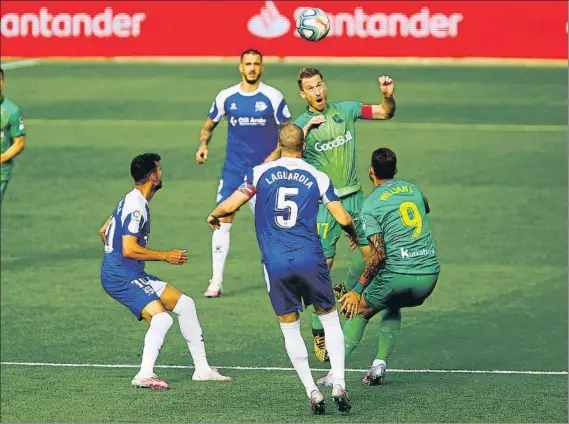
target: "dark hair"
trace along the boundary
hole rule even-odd
[[[250,54],[256,55],[260,56],[262,63],[263,57],[263,56],[258,50],[254,49],[248,49],[242,53],[240,57],[240,61],[242,61],[245,55]]]
[[[4,72],[2,68],[0,66],[0,74],[2,78],[3,80],[4,78]]]
[[[156,163],[160,161],[161,159],[160,155],[153,153],[146,153],[137,156],[132,160],[130,169],[132,178],[133,178],[136,184],[141,184],[145,183],[148,179],[151,173],[156,171],[157,167]]]
[[[372,153],[372,158],[371,165],[374,171],[376,178],[381,179],[390,179],[394,177],[396,172],[397,159],[395,153],[388,148],[379,148]]]
[[[322,73],[318,69],[310,67],[306,67],[301,69],[298,76],[297,82],[300,89],[302,89],[302,80],[306,78],[310,78],[315,76],[318,75],[320,76],[322,80],[324,79]]]

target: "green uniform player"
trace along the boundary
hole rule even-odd
[[[352,260],[348,274],[347,284],[355,284],[363,271],[365,263],[364,259],[369,251],[360,218],[360,210],[365,198],[357,175],[356,134],[355,122],[359,119],[390,119],[395,114],[394,81],[386,75],[379,78],[380,88],[384,99],[382,103],[377,105],[365,105],[357,101],[327,102],[327,87],[319,70],[312,68],[305,68],[300,71],[298,82],[301,97],[307,101],[308,107],[294,122],[304,129],[306,146],[303,159],[317,169],[327,174],[335,185],[343,206],[352,217],[358,231],[361,253],[356,255]],[[341,235],[342,231],[325,206],[321,205],[318,216],[317,224],[328,266],[332,267],[336,251],[336,245]],[[313,326],[314,351],[318,360],[324,362],[328,361],[323,328],[315,312],[313,311],[312,328]]]
[[[3,96],[4,76],[4,71],[0,68],[0,203],[2,203],[12,171],[14,157],[18,155],[24,148],[25,130],[23,119],[20,109],[13,103]]]
[[[370,243],[370,255],[366,261],[365,270],[359,282],[351,286],[346,284],[344,289],[351,290],[341,296],[342,308],[350,318],[344,326],[346,358],[352,353],[359,343],[369,319],[377,314],[381,314],[379,346],[377,356],[361,383],[371,385],[380,384],[384,379],[387,360],[399,333],[401,322],[401,308],[418,306],[422,304],[434,290],[439,276],[440,266],[433,237],[428,221],[429,205],[421,190],[415,185],[404,180],[394,179],[397,172],[395,154],[387,148],[380,148],[373,153],[370,176],[376,188],[365,201],[361,213],[362,224],[366,235]],[[319,380],[320,384],[328,384],[328,376]]]

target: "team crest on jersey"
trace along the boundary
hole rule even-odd
[[[22,117],[20,117],[19,120],[19,131],[25,130],[24,129],[24,122]]]
[[[268,107],[266,103],[262,101],[257,101],[255,104],[255,112],[261,112],[267,109],[267,107]]]
[[[237,106],[236,103],[231,103],[230,108],[228,109],[233,110],[237,110]]]
[[[140,211],[136,210],[132,212],[131,220],[129,224],[128,229],[131,233],[137,233],[139,230],[139,226],[141,219],[142,215]]]
[[[335,123],[340,124],[342,124],[344,121],[341,117],[340,115],[336,114],[335,113],[332,117]]]

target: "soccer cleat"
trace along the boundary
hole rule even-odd
[[[194,371],[192,378],[193,381],[232,381],[232,377],[226,376],[221,375],[217,369],[211,366],[210,369],[205,371],[206,372],[200,371]]]
[[[343,283],[339,283],[333,286],[333,292],[336,299],[339,300],[347,293]]]
[[[312,411],[314,415],[321,415],[325,414],[325,399],[321,392],[317,390],[313,390],[310,396],[310,400]]]
[[[352,407],[350,398],[347,391],[339,385],[335,385],[332,392],[332,396],[335,403],[337,407],[339,412],[349,412]]]
[[[214,284],[211,279],[207,290],[204,292],[204,296],[208,298],[213,298],[220,297],[222,294],[222,286],[220,285]]]
[[[332,387],[333,385],[333,378],[331,370],[327,375],[317,380],[317,385],[322,386],[328,387]]]
[[[329,362],[329,358],[328,353],[326,348],[324,332],[323,330],[318,330],[312,329],[313,336],[313,340],[314,352],[316,357],[318,361],[323,362]]]
[[[153,374],[147,377],[143,377],[138,373],[133,379],[131,383],[133,386],[141,388],[149,388],[159,390],[166,390],[170,388],[169,384],[165,381],[161,379],[155,374]]]
[[[365,385],[374,386],[382,384],[385,378],[386,368],[385,364],[379,364],[379,365],[371,367],[363,378],[362,377],[361,383]]]

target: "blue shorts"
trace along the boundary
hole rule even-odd
[[[139,278],[132,280],[123,280],[109,279],[102,277],[101,282],[104,289],[111,297],[126,307],[136,316],[138,320],[142,320],[141,312],[149,303],[155,300],[159,300],[159,298],[167,284],[166,282],[162,281],[157,277],[149,274],[143,273]]]
[[[312,305],[328,310],[336,304],[333,292],[332,285],[326,259],[322,256],[321,258],[307,257],[266,263],[265,267],[269,296],[275,313],[279,316],[303,310],[303,302],[305,307]]]
[[[228,170],[224,168],[222,174],[219,184],[217,192],[216,204],[218,205],[231,196],[243,183],[247,174],[247,169],[239,170]],[[248,203],[254,213],[255,208],[255,204],[256,196],[254,196]]]

